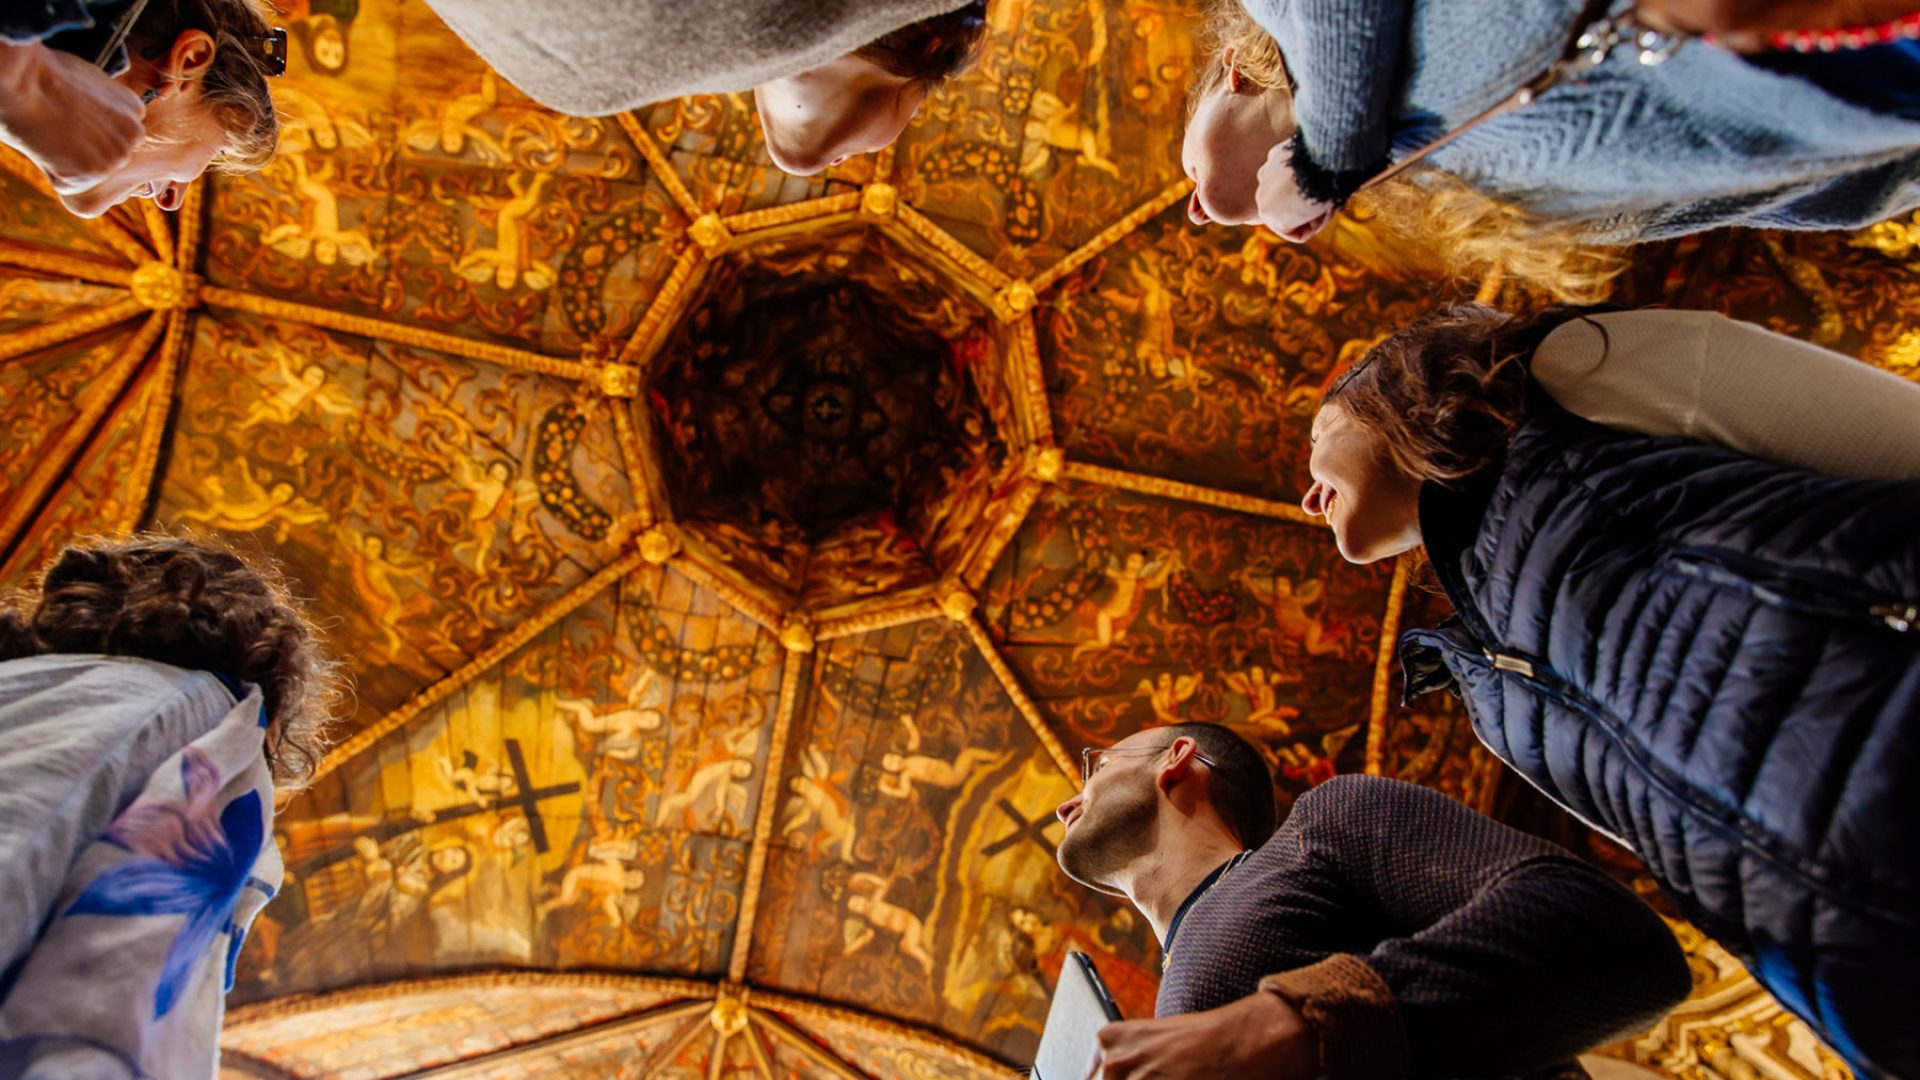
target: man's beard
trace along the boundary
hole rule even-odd
[[[1056,848],[1057,863],[1070,878],[1086,886],[1111,894],[1117,890],[1116,880],[1140,858],[1153,852],[1157,801],[1152,786],[1143,784],[1136,790],[1107,790],[1097,806],[1089,805]]]

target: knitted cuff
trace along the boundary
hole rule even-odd
[[[1397,1080],[1411,1073],[1407,1035],[1389,985],[1358,956],[1337,953],[1315,964],[1262,978],[1258,989],[1276,993],[1288,1001],[1314,1030],[1318,1041],[1322,1076],[1329,1080]]]
[[[1304,134],[1297,132],[1292,141],[1291,167],[1301,193],[1316,201],[1340,206],[1368,180],[1387,166],[1389,160],[1384,157],[1376,164],[1352,170],[1337,171],[1324,167],[1315,160],[1305,141]]]

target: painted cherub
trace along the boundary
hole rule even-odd
[[[663,828],[678,814],[687,813],[711,794],[718,815],[731,816],[737,824],[744,818],[748,795],[745,781],[754,774],[755,758],[761,735],[760,726],[756,720],[723,734],[713,745],[713,751],[695,770],[683,789],[664,794],[658,805],[655,824]],[[687,828],[697,828],[690,820]]]
[[[407,145],[416,150],[431,151],[437,148],[448,155],[461,156],[470,142],[482,161],[502,161],[507,156],[499,142],[474,122],[480,116],[494,109],[498,104],[498,84],[495,76],[488,72],[483,74],[477,90],[456,96],[447,102],[437,117],[417,120],[407,125],[400,136]]]
[[[659,706],[662,693],[656,683],[656,672],[641,666],[638,675],[629,686],[625,698],[625,707],[606,712],[596,711],[596,703],[588,700],[561,698],[555,701],[556,708],[568,716],[576,730],[596,736],[598,751],[607,757],[622,761],[636,761],[642,752],[642,733],[661,730],[665,718]]]
[[[851,874],[848,880],[847,911],[864,919],[869,924],[844,945],[843,955],[851,955],[874,940],[879,930],[898,936],[900,951],[921,966],[927,976],[932,977],[935,962],[930,950],[929,934],[919,916],[884,899],[892,882],[867,871]]]
[[[950,789],[962,785],[976,768],[982,765],[996,766],[1008,760],[1011,751],[989,751],[974,747],[964,748],[952,762],[919,754],[921,737],[911,714],[900,714],[899,719],[907,734],[907,754],[888,752],[882,755],[882,766],[886,773],[876,785],[881,794],[900,799],[912,798],[915,783],[942,789]]]
[[[837,843],[841,860],[850,860],[855,836],[855,821],[850,800],[839,788],[847,778],[845,771],[831,772],[827,755],[816,747],[807,747],[801,757],[801,774],[789,779],[789,789],[792,793],[784,808],[783,837],[791,836],[817,821],[818,827],[809,846],[809,851],[816,854],[822,849]]]
[[[504,200],[475,198],[474,203],[496,211],[494,248],[473,248],[456,263],[454,269],[460,276],[477,283],[492,281],[499,289],[510,290],[523,281],[529,289],[540,291],[550,288],[557,278],[557,272],[551,263],[533,257],[526,218],[539,208],[542,190],[550,176],[539,172],[524,184],[520,175],[509,176],[508,185],[514,197]]]
[[[518,793],[518,785],[513,776],[496,762],[485,762],[473,750],[463,750],[458,766],[446,758],[435,759],[436,768],[447,783],[482,808],[489,808],[502,798],[511,798]]]
[[[1137,551],[1128,554],[1118,565],[1110,568],[1107,575],[1111,588],[1107,598],[1098,604],[1088,601],[1082,605],[1082,613],[1092,624],[1092,634],[1074,646],[1071,655],[1075,660],[1089,652],[1106,649],[1123,639],[1141,612],[1147,592],[1164,585],[1173,570],[1172,560],[1164,555],[1150,561],[1145,552]]]
[[[341,227],[338,199],[327,183],[334,178],[330,163],[317,173],[310,172],[304,156],[296,154],[286,157],[295,173],[295,187],[301,219],[299,223],[282,223],[261,235],[260,243],[297,260],[312,257],[319,264],[330,266],[344,259],[349,265],[360,266],[372,262],[378,255],[368,235],[361,229],[345,229]]]
[[[1250,570],[1243,567],[1235,572],[1234,579],[1261,601],[1269,605],[1277,629],[1283,637],[1298,642],[1309,656],[1343,655],[1344,644],[1335,636],[1329,634],[1319,618],[1309,611],[1324,600],[1324,582],[1318,579],[1309,579],[1296,583],[1293,578],[1275,573],[1264,582]]]
[[[256,398],[235,429],[242,432],[266,421],[281,425],[289,424],[310,404],[329,415],[348,416],[359,412],[359,406],[344,388],[331,381],[323,364],[309,362],[296,368],[296,355],[283,345],[269,343],[265,350],[274,358],[275,370],[271,382],[277,384],[273,392]]]
[[[1282,684],[1300,681],[1298,676],[1290,676],[1279,671],[1268,672],[1264,667],[1256,665],[1244,672],[1225,673],[1224,680],[1228,689],[1248,699],[1249,711],[1243,722],[1265,734],[1287,735],[1291,732],[1290,722],[1301,714],[1298,708],[1278,704],[1277,689]]]
[[[276,543],[284,543],[292,527],[327,522],[329,515],[325,509],[299,496],[293,484],[285,481],[275,482],[269,487],[259,481],[245,458],[236,458],[230,469],[206,475],[199,483],[208,503],[205,507],[183,509],[177,513],[180,518],[231,531],[251,531],[273,525]]]
[[[1170,672],[1162,672],[1154,679],[1142,679],[1136,688],[1135,696],[1146,695],[1159,724],[1178,724],[1185,719],[1181,714],[1180,707],[1193,698],[1204,683],[1204,675],[1200,673],[1176,676]]]
[[[646,884],[647,876],[645,869],[630,865],[639,853],[638,839],[601,837],[589,843],[585,860],[568,869],[556,894],[538,905],[537,914],[542,918],[585,897],[598,897],[597,908],[613,926],[623,926],[632,919],[638,899],[634,894]]]

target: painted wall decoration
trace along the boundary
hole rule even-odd
[[[1176,719],[1216,719],[1249,734],[1268,756],[1283,802],[1342,770],[1397,774],[1501,813],[1510,787],[1449,701],[1401,706],[1389,646],[1396,629],[1446,614],[1403,568],[1348,566],[1294,503],[1307,482],[1305,432],[1327,377],[1401,319],[1456,290],[1432,285],[1363,221],[1343,220],[1307,247],[1185,223],[1177,144],[1194,56],[1188,4],[1137,0],[996,0],[980,69],[935,92],[895,149],[794,179],[767,162],[749,95],[700,95],[598,120],[555,117],[494,76],[418,2],[290,0],[293,67],[274,90],[287,122],[282,156],[258,176],[211,178],[174,216],[133,205],[86,223],[60,212],[17,158],[0,163],[0,584],[19,585],[75,535],[184,527],[278,560],[301,582],[356,677],[356,701],[313,788],[288,802],[277,822],[289,878],[241,956],[226,1076],[387,1076],[445,1066],[455,1076],[998,1076],[1029,1058],[1066,951],[1093,952],[1131,1015],[1151,1011],[1158,951],[1142,919],[1058,875],[1052,808],[1076,789],[1078,750]],[[1845,237],[1732,234],[1641,249],[1620,299],[1726,310],[1920,378],[1920,218]],[[1834,1066],[1705,944],[1699,992],[1670,1025],[1608,1054],[1694,1080],[1739,1075],[1730,1053],[1772,1076],[1817,1076]]]

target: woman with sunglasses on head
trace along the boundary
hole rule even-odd
[[[1595,297],[1626,261],[1612,248],[1726,225],[1828,230],[1866,225],[1920,207],[1920,52],[1902,33],[1920,33],[1920,20],[1895,17],[1913,0],[1838,0],[1774,5],[1801,18],[1885,18],[1839,40],[1859,45],[1822,58],[1772,50],[1749,57],[1701,40],[1648,39],[1649,52],[1631,31],[1595,66],[1540,88],[1532,99],[1487,115],[1574,50],[1575,36],[1602,16],[1634,6],[1605,0],[1215,0],[1206,26],[1215,46],[1193,86],[1182,163],[1196,185],[1188,210],[1194,223],[1264,224],[1288,241],[1305,241],[1368,183],[1385,179],[1364,196],[1380,220],[1464,274],[1498,266],[1565,299]],[[1715,22],[1693,9],[1755,7],[1744,0],[1663,0],[1639,18],[1682,32],[1748,24]],[[1385,178],[1429,149],[1417,168]]]
[[[429,0],[436,13],[504,78],[546,107],[575,116],[609,115],[689,94],[753,91],[773,164],[798,176],[816,173],[853,155],[882,149],[898,138],[930,90],[969,67],[986,34],[986,0],[864,0],[860,3],[823,5],[814,0],[740,0],[704,5],[654,0],[612,5],[590,0],[534,0],[510,5],[486,0]]]
[[[1422,548],[1457,617],[1401,638],[1409,697],[1447,687],[1461,696],[1481,741],[1549,797],[1634,850],[1691,921],[1742,957],[1757,978],[1866,1076],[1920,1076],[1920,758],[1920,385],[1818,348],[1708,313],[1651,311],[1516,318],[1480,305],[1445,308],[1386,338],[1327,390],[1314,421],[1306,511],[1327,520],[1346,559],[1365,564]]]
[[[255,171],[272,158],[279,128],[267,80],[285,68],[285,35],[271,28],[265,0],[137,0],[110,3],[52,0],[46,3],[10,4],[0,18],[0,139],[40,166],[62,203],[74,214],[95,218],[126,199],[145,197],[168,211],[181,205],[186,186],[211,167],[231,172]]]

